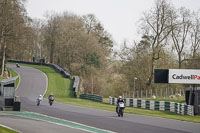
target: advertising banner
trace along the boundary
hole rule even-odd
[[[200,70],[190,69],[169,69],[169,83],[173,83],[188,84],[200,84]]]

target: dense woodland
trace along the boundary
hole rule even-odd
[[[80,88],[81,91],[87,93],[95,93],[106,97],[110,95],[115,96],[120,95],[125,92],[131,92],[139,90],[151,90],[167,88],[167,85],[162,85],[154,84],[154,69],[159,68],[165,69],[172,68],[176,68],[180,69],[187,68],[200,69],[200,12],[194,12],[183,7],[178,9],[174,7],[170,1],[166,0],[156,0],[153,7],[142,15],[138,25],[139,33],[142,37],[139,42],[133,41],[133,43],[128,45],[126,41],[124,41],[119,51],[114,51],[115,42],[112,37],[104,28],[102,23],[92,14],[87,14],[82,16],[68,12],[64,12],[60,14],[53,12],[49,12],[45,13],[46,19],[42,20],[37,19],[33,19],[28,16],[24,5],[26,0],[0,0],[0,73],[2,77],[6,77],[6,69],[5,65],[8,59],[14,59],[28,61],[38,61],[45,58],[46,63],[55,63],[66,69],[72,75],[77,75],[81,77]],[[172,88],[182,87],[184,86],[171,85]]]

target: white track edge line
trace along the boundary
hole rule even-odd
[[[0,126],[5,127],[3,128],[8,128],[9,129],[17,132],[22,133],[22,132],[12,128],[5,125],[0,124]]]

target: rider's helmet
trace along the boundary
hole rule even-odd
[[[40,97],[42,97],[41,93],[39,96]]]
[[[122,99],[122,96],[117,97],[120,99]]]

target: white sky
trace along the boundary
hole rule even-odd
[[[29,16],[32,18],[37,18],[41,19],[45,18],[43,17],[46,11],[54,11],[60,13],[66,11],[68,11],[74,13],[78,15],[85,15],[90,13],[95,14],[95,15],[99,21],[103,24],[104,28],[110,33],[115,41],[119,44],[126,40],[131,43],[134,40],[139,40],[139,37],[137,33],[137,24],[138,20],[142,17],[143,12],[150,9],[154,4],[154,0],[27,0],[26,8]],[[193,11],[197,11],[200,7],[200,0],[171,0],[175,7],[179,7],[183,6]]]

